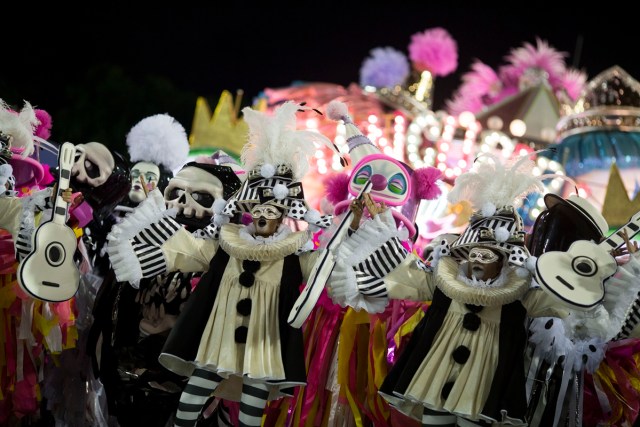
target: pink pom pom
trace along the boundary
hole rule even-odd
[[[347,199],[349,194],[348,187],[349,182],[350,178],[347,174],[335,174],[325,178],[324,183],[327,199],[334,205],[338,203]]]
[[[437,183],[437,181],[441,178],[442,173],[439,169],[432,167],[428,167],[426,168],[419,168],[414,171],[413,175],[413,185],[415,198],[420,199],[431,200],[435,199],[441,195],[441,190]]]
[[[329,118],[335,121],[344,120],[348,120],[344,117],[348,116],[348,110],[347,105],[343,102],[337,100],[333,100],[327,105],[326,109],[326,113]]]
[[[44,110],[40,109],[35,109],[35,115],[39,122],[39,123],[34,132],[34,135],[46,140],[50,139],[51,133],[52,123],[52,119],[49,113]]]
[[[408,47],[410,58],[415,68],[421,71],[427,70],[433,73],[434,76],[445,76],[456,70],[458,63],[457,43],[445,29],[438,27],[414,34]]]

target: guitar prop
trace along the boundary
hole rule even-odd
[[[336,231],[328,243],[326,248],[315,263],[305,287],[296,301],[290,313],[287,321],[293,327],[300,328],[310,314],[317,302],[325,285],[329,278],[334,268],[336,263],[334,251],[341,242],[348,230],[353,213],[349,209],[343,218]],[[370,179],[364,184],[357,197],[360,201],[363,195],[369,192],[372,186]]]
[[[69,188],[71,171],[75,158],[75,146],[67,141],[60,147],[59,156],[59,176],[51,220],[40,224],[34,233],[32,250],[21,263],[18,270],[18,282],[22,289],[35,298],[46,301],[59,302],[68,300],[74,296],[79,286],[80,274],[73,258],[77,247],[77,239],[73,229],[66,224],[68,204],[62,197],[63,191]]]
[[[578,309],[586,310],[595,306],[603,300],[605,294],[604,281],[614,274],[618,268],[615,259],[610,252],[621,247],[626,242],[618,233],[625,231],[630,239],[640,232],[640,211],[630,218],[629,222],[599,244],[584,240],[574,242],[566,252],[558,251],[553,251],[542,254],[537,259],[535,277],[537,282],[547,290],[566,303]]]

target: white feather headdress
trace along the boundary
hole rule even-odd
[[[40,123],[36,116],[33,108],[29,102],[24,101],[24,107],[18,112],[14,111],[0,98],[0,132],[13,137],[12,147],[23,148],[22,156],[25,157],[33,153],[34,149],[34,142],[33,135],[36,128]]]
[[[286,165],[291,169],[294,180],[300,180],[307,172],[309,168],[309,158],[316,152],[315,144],[324,145],[336,150],[330,139],[318,132],[314,131],[296,129],[296,111],[312,109],[289,100],[277,108],[272,116],[266,114],[247,107],[243,109],[244,119],[249,127],[249,134],[248,141],[243,147],[241,154],[241,162],[247,170],[251,170],[259,166],[269,164],[274,166],[279,165]]]
[[[544,190],[542,179],[546,176],[534,175],[533,170],[536,163],[531,159],[529,154],[503,164],[497,156],[484,153],[477,157],[471,170],[460,175],[456,180],[453,188],[448,195],[448,200],[453,203],[465,200],[471,202],[475,210],[483,209],[489,204],[498,208],[506,206],[519,206],[526,195],[533,192]]]

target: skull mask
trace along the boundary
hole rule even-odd
[[[100,143],[96,142],[92,142],[85,144],[80,144],[76,145],[76,160],[72,168],[72,175],[76,182],[87,185],[91,187],[97,187],[106,182],[113,172],[115,165],[115,161],[111,153],[107,147]]]
[[[131,188],[129,163],[122,155],[97,142],[76,145],[76,160],[71,171],[71,189],[81,192],[85,200],[93,210],[94,219],[101,220],[111,213],[114,207],[126,197]],[[57,168],[51,172],[57,177],[59,173]]]
[[[225,200],[239,188],[241,182],[230,167],[192,162],[184,166],[169,182],[164,192],[164,197],[168,207],[178,209],[176,220],[187,227],[191,232],[204,227],[210,223],[213,212],[212,208],[215,200],[220,199]]]

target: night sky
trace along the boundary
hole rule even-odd
[[[388,2],[388,6],[347,5],[343,2],[318,2],[300,1],[286,8],[275,2],[261,2],[258,8],[246,1],[220,6],[215,1],[205,8],[174,4],[170,7],[132,8],[94,3],[84,8],[64,9],[57,4],[42,8],[19,5],[16,14],[3,16],[3,65],[0,69],[0,97],[11,103],[19,103],[24,99],[51,112],[55,123],[57,111],[71,133],[74,110],[70,109],[84,94],[88,97],[77,119],[87,120],[86,109],[109,108],[110,113],[103,126],[130,126],[117,115],[131,108],[126,96],[112,99],[108,90],[93,94],[92,89],[105,74],[95,72],[95,67],[116,67],[131,84],[130,90],[150,76],[161,80],[177,93],[186,94],[174,108],[170,101],[157,102],[159,108],[182,119],[185,127],[189,128],[196,96],[205,96],[213,104],[222,90],[244,90],[246,105],[265,88],[288,86],[295,82],[327,82],[345,85],[359,80],[359,68],[374,47],[391,46],[406,53],[412,34],[436,27],[446,28],[458,43],[459,65],[455,73],[435,80],[434,104],[441,108],[460,83],[460,77],[476,58],[497,69],[511,49],[540,37],[558,50],[568,53],[567,63],[586,71],[590,78],[612,65],[619,65],[636,78],[640,78],[637,26],[631,19],[637,14],[632,10],[577,7],[561,9],[519,2],[513,9],[532,9],[527,12],[495,8],[449,6],[449,2]],[[145,103],[144,96],[138,96],[130,102]],[[153,112],[154,105],[145,105],[143,110]],[[66,129],[57,129],[59,136]]]

